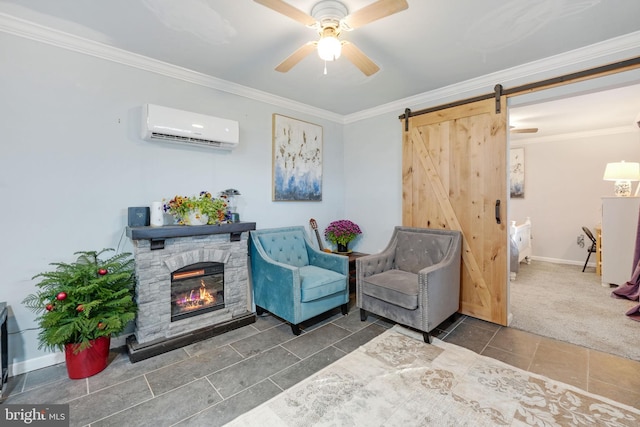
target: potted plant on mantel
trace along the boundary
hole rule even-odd
[[[70,378],[77,379],[89,377],[103,370],[107,364],[111,336],[121,333],[129,322],[135,319],[137,306],[133,298],[135,285],[134,271],[133,267],[134,261],[130,253],[120,253],[103,260],[98,257],[114,249],[104,249],[99,252],[92,251],[76,252],[77,260],[72,263],[50,263],[56,267],[55,271],[41,273],[33,277],[43,279],[36,285],[39,289],[36,293],[28,295],[23,301],[26,307],[40,314],[38,319],[41,330],[38,336],[41,348],[64,350],[67,369]]]
[[[217,198],[212,196],[210,192],[203,191],[197,196],[181,196],[177,195],[164,204],[164,211],[172,215],[176,218],[178,225],[215,225],[230,222],[230,217],[229,206],[227,202],[227,198]]]

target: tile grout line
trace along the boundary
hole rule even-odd
[[[497,328],[494,332],[490,339],[487,342],[482,349],[478,354],[482,355],[489,345],[489,344],[495,337],[500,329],[501,328]]]
[[[151,386],[149,382],[146,374],[143,375],[143,376],[149,390],[151,394],[152,398],[152,399],[156,397]]]
[[[208,377],[209,376],[205,376],[204,378],[211,386],[221,399],[221,401],[224,401],[226,399],[222,395],[218,389],[211,381]],[[214,406],[213,404],[212,406]]]

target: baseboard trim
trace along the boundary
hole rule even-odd
[[[574,265],[580,266],[584,265],[584,262],[580,261],[561,259],[547,257],[543,257],[533,256],[531,257],[532,261],[540,261],[553,263],[557,264]],[[589,267],[595,267],[595,263],[590,263],[586,266]]]
[[[11,377],[26,373],[32,371],[44,368],[65,362],[65,356],[63,352],[53,352],[55,353],[50,353],[43,356],[27,360],[20,362],[14,363],[8,367],[8,375]],[[112,337],[110,349],[126,346],[126,335],[121,335],[117,337]]]
[[[65,357],[63,352],[55,352],[57,353],[52,353],[39,357],[16,363],[9,366],[9,377],[15,376],[39,369],[58,364],[64,362]]]

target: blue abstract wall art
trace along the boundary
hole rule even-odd
[[[273,201],[322,201],[322,126],[280,115],[274,113],[273,118]]]
[[[514,148],[510,150],[510,198],[524,198],[524,185],[525,179],[524,156],[524,148]]]

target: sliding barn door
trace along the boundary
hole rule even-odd
[[[503,325],[507,324],[508,302],[507,286],[508,228],[506,223],[507,179],[506,104],[502,98],[500,112],[496,113],[495,98],[410,117],[407,131],[403,119],[403,226],[460,230],[463,235],[460,313]]]

